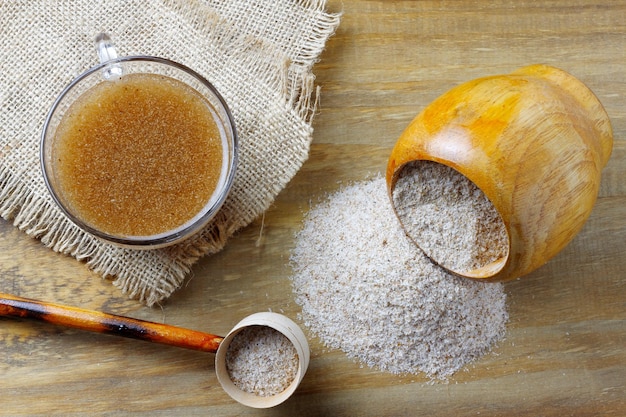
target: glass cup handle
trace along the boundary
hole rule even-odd
[[[95,37],[96,50],[101,64],[105,64],[110,61],[115,60],[118,56],[114,45],[109,35],[105,33],[100,33]],[[107,80],[114,80],[121,77],[123,71],[121,65],[115,62],[104,66],[103,71],[102,69],[103,77]]]

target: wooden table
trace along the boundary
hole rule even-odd
[[[510,316],[507,338],[492,352],[456,375],[448,384],[428,384],[422,375],[399,377],[360,367],[339,351],[325,349],[317,338],[311,337],[312,359],[308,372],[297,393],[283,405],[269,410],[248,409],[236,403],[222,391],[214,374],[213,355],[14,319],[0,319],[0,415],[155,415],[394,416],[414,415],[435,416],[563,416],[626,416],[626,141],[626,1],[453,1],[329,0],[330,11],[344,10],[343,21],[316,68],[317,80],[323,90],[310,159],[264,217],[236,235],[223,252],[198,262],[188,283],[161,307],[147,308],[121,295],[117,289],[71,258],[55,254],[5,222],[0,222],[0,291],[222,334],[250,312],[272,310],[296,318],[299,311],[290,288],[288,260],[295,234],[309,205],[342,185],[383,171],[392,145],[409,121],[429,102],[456,84],[480,76],[508,72],[527,64],[543,62],[565,69],[586,83],[600,98],[613,121],[615,148],[603,175],[600,197],[584,230],[554,260],[525,278],[506,284]]]

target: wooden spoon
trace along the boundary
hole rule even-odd
[[[241,404],[255,408],[269,408],[282,403],[294,393],[306,373],[310,358],[310,351],[305,335],[295,322],[281,314],[270,312],[255,313],[243,319],[224,337],[178,327],[105,313],[24,298],[12,295],[0,293],[0,316],[6,316],[39,320],[54,324],[77,329],[120,336],[205,352],[215,353],[215,368],[218,380],[225,392]],[[265,326],[273,328],[284,335],[293,343],[298,355],[298,366],[295,379],[283,392],[265,397],[243,391],[231,381],[226,364],[226,358],[229,344],[237,333],[249,326]]]

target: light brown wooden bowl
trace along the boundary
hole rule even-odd
[[[544,264],[566,246],[581,229],[591,212],[598,194],[601,172],[610,157],[613,141],[611,124],[606,112],[597,98],[583,83],[564,71],[545,65],[532,65],[509,74],[476,79],[455,87],[435,100],[413,120],[397,141],[388,162],[386,177],[390,197],[403,166],[411,161],[427,160],[443,164],[458,171],[482,190],[502,217],[509,239],[508,255],[480,268],[469,271],[450,271],[464,277],[498,281],[510,280],[525,275]]]

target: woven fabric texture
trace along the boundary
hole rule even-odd
[[[127,295],[149,305],[162,301],[179,288],[198,258],[220,251],[234,232],[249,224],[266,210],[307,159],[312,136],[311,120],[315,113],[319,89],[314,83],[313,66],[339,22],[340,15],[325,12],[325,0],[276,0],[269,2],[238,0],[148,0],[140,2],[117,0],[63,0],[52,2],[45,0],[0,0],[0,68],[0,216],[52,249],[82,261],[102,276],[108,278]],[[98,62],[93,40],[100,31],[110,34],[120,55],[155,55],[181,62],[205,76],[221,93],[231,109],[239,136],[239,164],[231,193],[215,219],[199,234],[179,244],[166,248],[146,251],[121,248],[103,242],[81,231],[62,214],[47,193],[39,162],[39,141],[46,114],[60,91],[74,78]]]

